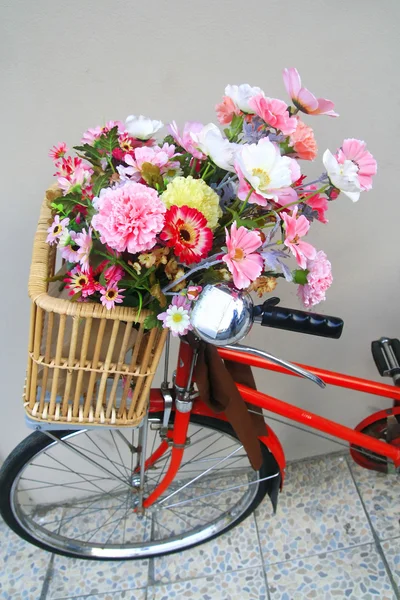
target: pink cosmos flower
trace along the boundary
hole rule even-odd
[[[297,262],[302,269],[306,268],[307,259],[311,260],[315,258],[316,252],[315,248],[310,244],[301,240],[300,238],[307,234],[310,224],[306,217],[303,215],[297,218],[298,207],[296,206],[293,210],[291,217],[288,213],[284,213],[281,215],[285,225],[285,233],[286,235],[284,243],[290,250],[295,257]]]
[[[251,231],[242,226],[238,228],[235,221],[231,227],[230,234],[226,228],[226,243],[228,252],[222,257],[233,277],[234,285],[239,289],[245,288],[261,274],[263,267],[263,259],[260,254],[254,252],[261,246],[261,239],[259,233],[255,231]]]
[[[333,280],[331,270],[331,264],[323,251],[319,251],[313,260],[307,261],[307,268],[308,272],[307,277],[307,284],[298,286],[297,295],[306,307],[309,308],[317,304],[325,299],[325,293],[332,283]]]
[[[322,98],[317,98],[307,89],[301,86],[301,79],[297,69],[293,68],[284,69],[283,76],[285,87],[295,106],[301,111],[311,115],[325,114],[334,117],[340,116],[333,110],[334,106],[332,101]]]
[[[253,111],[258,116],[270,126],[281,131],[285,136],[292,133],[296,130],[297,121],[295,117],[291,117],[288,111],[288,106],[285,102],[278,99],[268,98],[261,94],[250,99],[249,104]]]
[[[92,225],[100,234],[101,242],[120,252],[127,251],[134,254],[152,248],[156,242],[156,236],[161,230],[164,224],[164,214],[166,210],[165,204],[160,200],[156,191],[142,184],[130,181],[119,187],[102,189],[99,197],[94,199],[93,204],[98,212],[92,219]]]
[[[159,314],[157,318],[163,322],[163,328],[169,328],[173,336],[176,337],[180,335],[186,335],[187,332],[192,329],[190,322],[190,316],[189,312],[191,308],[191,304],[186,300],[185,296],[179,295],[175,295],[170,305],[166,311]]]
[[[299,119],[297,119],[297,126],[294,132],[290,136],[289,145],[293,147],[297,158],[313,161],[317,155],[317,146],[313,131],[314,130]]]
[[[216,105],[215,109],[216,109],[218,121],[223,125],[229,125],[232,121],[234,115],[240,115],[240,110],[235,104],[231,98],[227,96],[224,96],[222,102]]]
[[[119,289],[116,284],[110,282],[106,288],[101,288],[100,291],[101,295],[100,300],[103,306],[110,310],[110,309],[114,308],[115,304],[123,303],[124,296],[120,293],[125,291],[125,289]]]
[[[84,229],[79,233],[75,236],[74,242],[78,247],[76,252],[76,256],[81,265],[81,269],[83,273],[89,272],[89,258],[93,243],[92,240],[92,229],[90,226],[87,233],[85,229]]]
[[[62,157],[59,161],[55,163],[56,171],[53,176],[60,177],[64,177],[69,178],[73,174],[75,170],[79,167],[90,169],[90,167],[84,163],[82,159],[78,157],[74,157],[68,156],[70,157]]]
[[[178,145],[183,148],[187,152],[193,155],[192,156],[201,160],[204,160],[206,157],[201,151],[197,149],[194,141],[190,134],[199,134],[203,129],[203,124],[199,122],[190,121],[186,122],[183,129],[182,134],[180,134],[178,127],[174,120],[168,127],[169,132],[172,136]]]
[[[126,154],[123,160],[129,167],[118,166],[117,168],[123,180],[128,178],[138,181],[142,178],[141,172],[144,164],[149,163],[156,166],[160,169],[160,173],[163,174],[171,170],[177,170],[180,166],[179,161],[173,161],[172,158],[176,156],[175,147],[176,146],[166,143],[161,147],[158,146],[150,147],[145,146],[137,148],[134,152],[134,157],[130,154]]]
[[[122,134],[125,130],[125,125],[120,121],[108,121],[104,127],[98,126],[94,128],[89,128],[83,135],[81,142],[83,144],[88,144],[93,145],[93,143],[99,139],[103,134],[107,133],[116,126],[118,127],[118,134]]]
[[[344,164],[345,160],[351,160],[358,168],[358,172],[357,174],[361,189],[365,191],[372,189],[372,177],[377,173],[377,163],[371,153],[366,150],[366,142],[359,140],[350,138],[344,140],[342,146],[337,150],[336,157],[339,164]]]
[[[52,147],[49,152],[49,157],[53,159],[54,161],[64,157],[68,150],[67,146],[65,142],[62,142]]]
[[[59,215],[56,215],[53,222],[51,226],[47,229],[48,235],[46,239],[46,242],[51,245],[57,242],[61,237],[65,229],[68,225],[70,221],[70,218],[65,218],[60,221]]]
[[[67,177],[58,177],[57,181],[59,186],[63,191],[65,195],[71,192],[81,190],[90,183],[90,179],[94,170],[86,168],[80,165],[72,174]]]

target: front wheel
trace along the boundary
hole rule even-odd
[[[234,527],[254,511],[266,494],[276,493],[280,482],[279,468],[272,454],[262,445],[263,464],[259,471],[253,471],[245,452],[230,426],[224,421],[192,414],[188,432],[189,443],[175,480],[153,506],[141,513],[136,510],[139,496],[138,459],[138,430],[99,430],[59,431],[54,434],[59,441],[55,441],[36,431],[19,444],[6,460],[0,472],[0,512],[7,524],[20,536],[36,546],[61,555],[97,560],[140,559],[179,551],[207,541]],[[158,484],[168,465],[170,454],[170,448],[146,471],[145,496],[149,495]],[[160,443],[158,424],[163,415],[151,415],[146,442],[146,457],[153,456]]]

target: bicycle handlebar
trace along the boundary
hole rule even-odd
[[[272,302],[267,302],[260,307],[255,307],[262,310],[255,311],[255,322],[259,322],[262,326],[266,326],[306,334],[338,339],[342,333],[344,324],[343,320],[337,317],[329,316],[277,306]]]

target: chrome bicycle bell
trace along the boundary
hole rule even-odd
[[[253,323],[253,301],[247,292],[236,290],[232,285],[224,283],[213,285],[207,285],[200,294],[191,313],[191,324],[196,335],[204,341],[217,346],[223,346],[235,343],[244,338],[251,328]]]

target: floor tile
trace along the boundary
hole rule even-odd
[[[256,515],[262,552],[265,563],[269,564],[335,550],[373,541],[372,533],[346,462],[343,457],[334,456],[315,459],[305,462],[294,463],[287,468],[287,474],[284,487],[279,499],[277,515],[273,516],[269,503],[265,502],[257,509]]]
[[[394,539],[388,540],[382,543],[382,548],[391,570],[396,584],[400,590],[400,538],[396,538]]]
[[[287,600],[300,599],[332,600],[336,598],[340,600],[395,600],[396,596],[393,591],[383,563],[374,545],[370,544],[361,546],[279,564],[271,565],[267,570],[267,578],[271,600]]]
[[[261,569],[246,569],[239,571],[221,574],[187,581],[183,581],[166,585],[162,585],[149,588],[147,600],[170,600],[174,599],[197,600],[267,600],[267,595],[264,577]]]
[[[30,600],[39,598],[51,556],[50,554],[26,542],[15,534],[1,521],[0,530],[0,596],[1,600]]]
[[[209,542],[183,552],[177,553],[154,559],[154,575],[155,581],[166,583],[183,579],[187,579],[245,568],[260,566],[262,561],[259,547],[255,522],[253,514],[246,520],[230,531]]]
[[[62,600],[146,600],[146,588],[141,589],[133,589],[117,592],[119,591],[114,591],[103,594],[88,595],[75,597],[68,596]]]
[[[100,561],[82,560],[60,556],[55,556],[52,573],[48,591],[47,600],[87,595],[94,595],[108,592],[128,590],[145,587],[147,583],[148,573],[148,560],[130,561]]]
[[[381,540],[393,537],[400,536],[400,477],[393,475],[388,475],[365,469],[355,464],[353,461],[349,460],[349,464],[371,520],[373,527]]]

